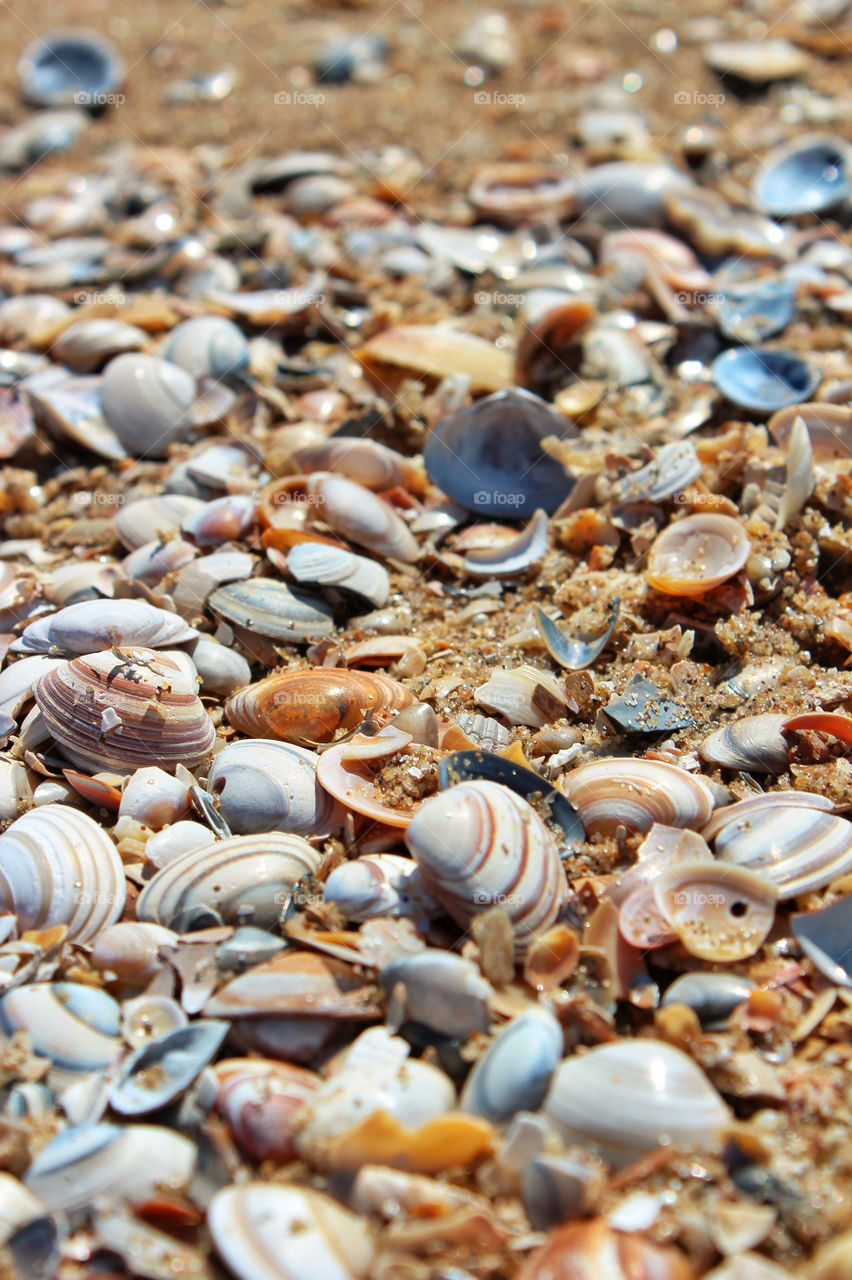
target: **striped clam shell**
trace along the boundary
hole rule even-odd
[[[97,988],[69,982],[42,983],[20,986],[9,991],[0,1000],[0,1028],[7,1037],[18,1031],[27,1031],[34,1053],[51,1061],[62,1073],[94,1072],[105,1069],[125,1048],[119,1036],[121,1006],[106,993]]]
[[[192,925],[197,913],[213,912],[226,924],[251,923],[262,928],[272,928],[277,921],[296,883],[305,876],[315,874],[320,864],[320,855],[300,836],[276,832],[270,834],[238,836],[215,842],[201,849],[191,849],[175,858],[155,874],[140,894],[137,904],[137,919],[177,929]]]
[[[727,769],[743,770],[776,775],[785,771],[788,764],[788,745],[782,731],[789,717],[771,712],[741,717],[733,720],[708,736],[699,746],[699,753],[704,761]]]
[[[198,634],[177,615],[138,599],[120,600],[99,599],[82,601],[29,624],[11,647],[15,652],[40,653],[88,654],[114,646],[140,646],[158,648],[186,643]]]
[[[14,913],[18,933],[67,924],[69,941],[87,942],[120,917],[124,906],[126,888],[122,863],[114,845],[101,826],[86,815],[66,805],[50,804],[27,811],[0,836],[0,911]]]
[[[346,669],[317,668],[303,671],[279,671],[240,691],[226,705],[226,716],[234,727],[252,737],[272,737],[299,745],[332,741],[337,730],[354,730],[370,711],[388,717],[414,702],[414,696],[408,689],[391,678],[379,674]]]
[[[318,505],[321,518],[333,531],[353,543],[379,555],[407,562],[415,561],[419,554],[419,545],[405,522],[392,506],[370,490],[357,482],[332,472],[313,472],[305,479],[308,496]]]
[[[758,873],[777,888],[779,898],[783,900],[822,888],[852,870],[852,824],[845,818],[800,804],[782,804],[777,801],[782,793],[771,794],[728,807],[725,824],[715,832],[715,849],[718,859]]]
[[[424,883],[456,923],[466,928],[475,915],[496,904],[507,910],[519,948],[555,921],[568,889],[554,839],[531,805],[506,787],[486,780],[463,782],[426,800],[406,830],[405,841],[420,870]]]
[[[474,691],[474,701],[485,710],[501,714],[512,723],[538,728],[564,716],[569,708],[565,689],[551,673],[527,665],[511,669],[495,669],[486,682]]]
[[[179,763],[191,768],[209,755],[215,739],[214,727],[194,688],[171,659],[153,650],[129,648],[102,651],[74,659],[40,677],[33,690],[46,727],[71,762],[91,771],[108,770],[127,773],[145,765],[153,764],[172,772]]]
[[[207,791],[217,799],[220,813],[234,834],[279,831],[308,836],[337,829],[342,823],[342,814],[317,779],[318,758],[312,751],[270,738],[235,742],[224,748],[215,758],[206,780]]]
[[[646,832],[656,823],[674,827],[700,829],[709,820],[713,807],[713,796],[707,784],[699,778],[674,765],[649,759],[612,757],[583,765],[561,777],[560,788],[578,811],[587,834],[613,835],[620,825],[633,832]]]

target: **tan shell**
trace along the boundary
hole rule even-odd
[[[707,961],[732,962],[744,959],[754,954],[766,939],[774,921],[777,890],[767,879],[743,868],[701,861],[679,863],[661,875],[654,883],[654,895],[657,906],[689,953]]]
[[[382,390],[391,391],[405,377],[413,373],[439,381],[450,376],[461,374],[469,378],[471,392],[493,392],[509,387],[512,382],[512,359],[509,353],[483,338],[448,327],[412,324],[389,329],[374,336],[355,353],[370,378]]]
[[[152,649],[110,649],[74,659],[40,677],[33,690],[46,727],[71,762],[93,772],[104,769],[129,773],[142,766],[155,764],[170,772],[180,763],[191,768],[210,755],[216,731],[196,692],[173,661]]]
[[[675,521],[662,531],[649,550],[645,568],[645,576],[649,584],[660,592],[673,595],[698,596],[716,587],[743,569],[751,553],[751,544],[742,523],[731,516],[708,512],[701,512]]]
[[[412,736],[389,725],[374,736],[359,735],[323,753],[318,760],[317,777],[324,789],[345,807],[393,827],[407,827],[420,806],[415,801],[409,810],[396,809],[382,803],[372,780],[375,769],[402,751],[412,742]]]
[[[306,491],[316,505],[318,517],[336,533],[378,555],[408,562],[415,560],[419,554],[419,545],[407,525],[393,507],[369,489],[345,476],[329,472],[316,471],[307,476]]]
[[[332,741],[337,730],[354,730],[370,711],[386,719],[415,701],[410,691],[396,681],[379,674],[336,668],[318,668],[304,671],[280,671],[238,692],[226,705],[226,715],[232,725],[251,737],[274,737],[300,746]]]
[[[578,811],[588,834],[614,835],[620,825],[631,831],[647,832],[654,823],[697,830],[707,823],[713,808],[713,795],[703,780],[673,765],[643,758],[617,758],[613,757],[584,765],[562,776],[559,787]]]
[[[484,217],[510,223],[521,223],[548,217],[560,218],[572,211],[576,203],[577,182],[567,170],[534,162],[522,163],[502,163],[490,165],[479,172],[471,184],[468,194],[470,201]]]

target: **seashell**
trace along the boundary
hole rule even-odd
[[[37,422],[55,435],[63,436],[106,459],[119,460],[128,456],[122,441],[105,418],[101,401],[101,378],[80,376],[42,384],[31,382],[27,385],[26,396]]]
[[[192,451],[185,464],[187,474],[200,485],[210,489],[235,492],[248,487],[254,488],[254,480],[260,460],[256,447],[251,441],[242,441],[228,436],[204,441]]]
[[[237,585],[250,578],[258,562],[258,558],[250,554],[238,551],[221,550],[201,557],[180,569],[169,587],[171,598],[178,613],[189,621],[204,617],[207,602],[212,593],[223,584],[232,583]],[[246,603],[248,588],[234,594],[234,608],[241,618],[250,618]],[[248,633],[240,632],[246,638]]]
[[[141,987],[163,967],[163,963],[159,958],[160,947],[173,946],[177,943],[177,935],[159,925],[133,922],[122,922],[107,926],[98,932],[90,953],[90,961],[95,970],[113,972],[119,980]]]
[[[524,981],[536,991],[547,991],[558,987],[575,972],[579,958],[579,945],[577,934],[565,924],[556,924],[536,937],[531,944],[524,959],[523,972]]]
[[[709,1031],[726,1030],[732,1012],[748,999],[755,986],[751,980],[734,973],[696,971],[680,975],[667,989],[662,1000],[663,1007],[675,1004],[685,1005],[696,1013],[703,1027]]]
[[[470,391],[474,394],[498,391],[512,384],[512,359],[509,353],[477,335],[438,325],[408,324],[385,330],[373,336],[354,353],[370,380],[393,399],[395,387],[410,373],[438,381],[461,374],[469,380]]]
[[[819,462],[852,456],[852,414],[847,406],[818,402],[810,402],[781,409],[772,415],[767,424],[771,436],[780,447],[788,449],[794,425],[800,417],[804,423],[811,443],[814,459]]]
[[[699,748],[699,753],[704,761],[723,768],[774,774],[784,773],[788,764],[788,746],[782,732],[788,717],[775,713],[763,713],[733,720],[704,739]]]
[[[838,713],[833,713],[821,711],[801,714],[787,720],[784,726],[784,733],[801,732],[813,732],[831,736],[847,744],[852,745],[852,717]]]
[[[438,718],[430,704],[415,702],[395,715],[390,723],[393,728],[410,735],[414,742],[432,747],[439,746],[440,728]]]
[[[160,358],[184,369],[196,380],[207,378],[222,380],[246,373],[249,363],[249,349],[247,340],[238,327],[224,316],[202,315],[182,322],[173,329],[160,350]]]
[[[687,178],[676,170],[661,164],[626,161],[615,161],[594,166],[578,177],[578,202],[583,218],[596,224],[617,229],[662,226],[667,219],[665,198],[670,192],[691,190],[693,185]]]
[[[156,766],[139,769],[129,776],[123,788],[119,810],[119,817],[131,817],[154,831],[177,821],[186,813],[190,805],[190,797],[185,784]]]
[[[368,489],[381,493],[397,487],[420,487],[410,460],[388,447],[368,438],[339,436],[340,435],[297,446],[292,452],[293,462],[306,474],[315,471],[330,472],[344,476]]]
[[[219,1087],[216,1106],[228,1125],[231,1134],[241,1151],[256,1162],[271,1160],[283,1164],[295,1158],[294,1138],[296,1117],[303,1106],[314,1094],[320,1079],[315,1073],[291,1064],[249,1058],[220,1060],[214,1068]]]
[[[366,1220],[341,1207],[336,1201],[318,1191],[265,1182],[223,1187],[214,1194],[208,1212],[208,1225],[217,1252],[237,1280],[367,1280],[375,1249]]]
[[[179,532],[183,521],[192,514],[202,509],[204,504],[195,498],[180,494],[169,493],[140,499],[123,505],[116,514],[114,522],[117,535],[125,547],[130,551],[143,547],[155,537],[162,542],[167,541],[170,536]]]
[[[299,583],[340,590],[351,593],[368,601],[376,608],[384,607],[390,597],[391,587],[389,575],[383,566],[372,560],[351,553],[342,548],[306,541],[291,548],[287,556],[287,572]]]
[[[779,791],[755,795],[749,799],[716,808],[710,821],[702,831],[702,835],[705,841],[710,841],[725,827],[732,822],[753,815],[760,814],[777,806],[792,807],[800,807],[831,812],[835,806],[831,800],[819,794],[805,791]]]
[[[323,900],[337,908],[345,920],[360,922],[371,919],[385,917],[412,916],[435,904],[425,889],[417,866],[409,857],[380,853],[373,855],[362,855],[333,869],[323,884]]]
[[[538,774],[502,756],[478,749],[454,752],[444,756],[440,763],[438,773],[440,790],[446,790],[463,781],[483,779],[502,784],[535,805],[537,812],[546,819],[549,825],[558,827],[566,843],[585,841],[585,832],[578,815],[562,794]]]
[[[852,824],[846,819],[808,807],[772,804],[746,808],[739,805],[730,806],[729,818],[715,836],[716,856],[723,861],[756,872],[777,887],[779,897],[784,900],[823,888],[852,869]]]
[[[115,847],[100,825],[81,812],[64,805],[47,804],[31,810],[13,822],[0,837],[0,910],[15,914],[18,933],[67,925],[69,941],[87,942],[120,917],[126,900],[123,868]]]
[[[545,1099],[553,1073],[564,1053],[564,1036],[560,1025],[554,1016],[543,1007],[526,1010],[511,1020],[498,1034],[475,1064],[466,1081],[459,1101],[462,1109],[481,1116],[496,1124],[507,1123],[520,1111],[536,1111]]]
[[[318,668],[304,671],[290,670],[279,671],[237,693],[226,705],[226,717],[234,727],[252,737],[274,737],[300,746],[332,741],[337,730],[353,730],[372,712],[374,716],[389,716],[413,703],[415,699],[408,689],[388,677],[379,674],[343,669]]]
[[[190,768],[209,756],[216,732],[194,689],[171,660],[149,649],[110,649],[74,659],[40,677],[33,690],[46,727],[71,762],[91,771],[102,769],[130,772],[153,761],[166,770],[172,770],[180,763]]]
[[[751,553],[751,545],[743,524],[733,517],[713,512],[702,512],[676,520],[660,533],[648,552],[645,571],[646,580],[655,590],[672,595],[699,596],[728,580],[744,568]]]
[[[474,1032],[486,1032],[491,1020],[491,1007],[494,991],[474,964],[460,956],[431,948],[403,956],[384,967],[380,973],[380,982],[387,993],[396,997],[400,983],[404,991],[404,1018],[449,1037],[465,1040]]]
[[[251,682],[251,669],[245,658],[234,650],[206,635],[201,635],[187,646],[187,650],[201,683],[201,693],[207,696],[228,697]]]
[[[66,321],[71,314],[71,310],[67,303],[51,294],[39,293],[28,293],[5,298],[0,305],[0,332],[9,340],[24,338]],[[20,370],[16,376],[21,377],[28,371]],[[83,113],[75,112],[75,118]]]
[[[238,835],[279,831],[302,835],[312,835],[337,829],[342,823],[342,815],[317,780],[317,756],[306,749],[276,740],[263,738],[231,743],[216,756],[206,781],[207,791],[216,797],[220,813],[232,831]]]
[[[250,635],[255,634],[294,644],[313,642],[334,632],[333,608],[320,598],[290,587],[277,580],[258,577],[242,581],[231,582],[214,590],[207,600],[208,607],[218,616],[241,628]],[[195,562],[189,569],[197,570],[198,566]]]
[[[478,576],[507,576],[522,572],[539,562],[544,556],[548,548],[549,520],[544,510],[538,508],[524,530],[510,541],[493,548],[472,549],[463,559],[463,568],[470,574]]]
[[[224,543],[243,539],[257,521],[257,506],[254,498],[244,494],[233,494],[213,500],[194,512],[183,522],[182,531],[195,545],[205,548],[218,547]]]
[[[0,823],[4,824],[11,823],[32,807],[34,802],[33,784],[35,780],[34,775],[22,762],[6,757],[0,757]],[[36,784],[35,790],[39,793],[39,802],[41,797],[40,785]],[[10,721],[10,728],[14,730],[14,721]]]
[[[228,1023],[202,1019],[174,1029],[161,1036],[142,1045],[123,1062],[118,1077],[110,1090],[109,1099],[111,1108],[121,1115],[138,1116],[158,1110],[179,1098],[218,1051],[228,1030]]]
[[[705,1275],[704,1280],[794,1280],[792,1273],[770,1261],[765,1257],[756,1253],[749,1252],[732,1255]],[[828,1280],[827,1276],[821,1280]]]
[[[674,441],[661,447],[652,461],[638,470],[631,472],[613,485],[613,495],[618,502],[635,502],[640,501],[661,502],[678,493],[701,476],[702,467],[691,441]]]
[[[21,1031],[27,1032],[34,1053],[51,1061],[54,1067],[69,1073],[103,1071],[120,1053],[123,1046],[119,1037],[120,1007],[109,995],[95,988],[72,982],[42,983],[37,982],[7,991],[0,999],[0,1028],[7,1037]]]
[[[715,318],[721,332],[730,339],[749,345],[753,345],[784,331],[794,317],[796,304],[796,287],[793,281],[773,278],[766,280],[760,278],[756,283],[745,286],[727,288],[714,310]]]
[[[406,524],[390,505],[371,491],[344,476],[329,472],[313,472],[305,480],[308,497],[319,506],[322,520],[336,533],[378,555],[410,563],[419,557],[419,545]]]
[[[96,371],[111,358],[120,354],[141,349],[147,343],[147,334],[136,326],[127,324],[110,317],[97,317],[76,321],[66,327],[53,344],[52,354],[55,359],[80,374],[88,374]]]
[[[283,950],[286,945],[282,939],[270,935],[267,931],[247,925],[237,927],[217,948],[217,964],[220,969],[239,972],[272,958]]]
[[[520,164],[506,163],[492,164],[479,172],[469,188],[468,197],[480,215],[500,223],[516,225],[550,217],[560,219],[574,210],[577,196],[577,180],[564,169],[533,162]]]
[[[168,575],[177,571],[194,559],[198,553],[197,548],[180,539],[172,539],[166,542],[157,540],[147,543],[130,553],[122,562],[122,568],[128,577],[142,582],[150,586],[156,586]]]
[[[428,435],[422,455],[430,479],[451,499],[476,515],[527,518],[539,507],[552,514],[569,493],[572,484],[561,464],[543,451],[542,441],[548,437],[573,438],[577,430],[542,400],[518,387],[489,396],[466,409],[461,409],[440,421]]]
[[[785,39],[777,38],[765,39],[714,40],[703,48],[704,62],[722,78],[755,86],[767,85],[773,81],[792,79],[805,73],[809,67],[809,59],[803,51]]]
[[[103,1197],[122,1200],[131,1204],[144,1202],[153,1196],[184,1191],[192,1178],[196,1163],[196,1144],[187,1138],[165,1127],[144,1125],[121,1127],[104,1124],[68,1128],[61,1132],[38,1151],[25,1176],[25,1185],[54,1213],[89,1210],[94,1202]]]
[[[707,784],[701,779],[673,765],[650,759],[612,757],[583,765],[561,776],[560,788],[577,810],[587,834],[614,835],[621,825],[629,831],[647,832],[655,824],[700,830],[707,822],[713,809],[713,796]]]
[[[418,793],[424,773],[422,760],[415,751],[413,759],[406,750],[412,742],[411,736],[390,725],[373,736],[359,734],[327,749],[321,756],[317,770],[318,781],[342,806],[393,827],[406,827],[421,803]],[[415,784],[411,793],[402,788],[405,793],[392,805],[385,802],[374,781],[375,771],[393,760],[401,767],[407,759],[412,759],[409,768]]]
[[[175,614],[137,599],[105,600],[82,600],[38,619],[28,625],[11,647],[14,652],[36,653],[88,654],[114,646],[157,648],[183,644],[198,634]]]
[[[683,1051],[653,1039],[634,1039],[602,1045],[564,1060],[557,1068],[541,1110],[565,1141],[596,1150],[613,1168],[621,1168],[660,1146],[672,1145],[688,1150],[718,1149],[721,1131],[731,1118],[727,1107],[698,1066]],[[589,1098],[595,1098],[596,1106],[589,1107]]]
[[[414,674],[419,674],[425,667],[425,655],[416,640],[408,634],[395,634],[387,632],[379,636],[347,645],[344,650],[344,659],[349,666],[383,666],[390,667],[394,664],[415,664],[423,657],[423,663]]]
[[[461,712],[456,716],[456,726],[470,742],[474,743],[485,751],[494,752],[500,751],[509,745],[512,739],[509,730],[495,719],[484,716],[479,713]]]
[[[799,136],[770,153],[760,164],[752,182],[752,191],[755,203],[762,212],[780,218],[822,213],[845,201],[852,192],[852,177],[848,145],[844,139],[818,134],[806,134]]]
[[[105,417],[127,451],[134,457],[165,457],[171,444],[187,439],[192,428],[190,410],[196,398],[195,382],[191,375],[177,365],[141,353],[125,353],[112,359],[103,373],[101,394]]]
[[[302,877],[316,873],[320,860],[319,854],[300,836],[274,832],[259,836],[255,835],[237,836],[212,843],[201,849],[192,849],[172,860],[147,883],[137,901],[137,919],[181,930],[192,927],[196,913],[207,909],[225,923],[251,922],[261,928],[272,928],[278,920],[294,886]]]
[[[210,843],[211,828],[198,822],[184,820],[173,824],[154,834],[147,840],[144,850],[145,859],[152,867],[160,869],[187,851],[202,848]]]
[[[717,863],[679,861],[654,880],[653,889],[657,907],[689,953],[705,960],[727,963],[748,958],[758,950],[770,932],[775,918],[776,887],[766,878],[740,867],[722,866]]]
[[[792,928],[794,936],[805,954],[820,973],[836,986],[852,987],[852,966],[849,959],[849,938],[851,897],[845,896],[830,905],[817,910],[792,916]]]
[[[566,895],[566,884],[555,842],[536,812],[515,793],[493,781],[464,782],[425,801],[405,832],[405,842],[420,869],[425,884],[458,925],[466,929],[476,914],[497,903],[507,910],[519,949],[555,921]]]
[[[684,706],[665,697],[654,683],[638,675],[631,678],[620,697],[613,700],[600,709],[600,713],[608,725],[620,734],[649,734],[658,735],[689,727],[695,724],[693,716]]]
[[[789,441],[786,471],[786,481],[775,524],[776,530],[782,531],[792,519],[797,516],[805,505],[814,488],[815,476],[813,465],[813,452],[807,428],[802,418],[797,418],[794,422]]]
[[[124,77],[124,65],[116,47],[99,33],[80,28],[50,32],[35,39],[26,47],[19,60],[17,69],[23,92],[28,101],[45,107],[66,106],[80,102],[93,107],[102,106],[120,86]]]
[[[474,690],[474,700],[485,710],[501,714],[513,724],[524,724],[536,728],[563,717],[568,712],[568,697],[558,681],[550,673],[527,665],[511,669],[494,669],[487,682]]]
[[[0,1228],[0,1245],[4,1245],[17,1230],[43,1214],[45,1210],[43,1204],[15,1176],[3,1171],[0,1175]]]
[[[714,360],[711,369],[714,384],[724,397],[737,406],[756,413],[769,415],[785,407],[810,399],[821,380],[821,373],[790,353],[758,347],[738,347],[724,352]]]
[[[121,1034],[125,1042],[132,1048],[149,1043],[154,1037],[158,1039],[174,1029],[186,1026],[188,1022],[187,1014],[175,1000],[168,997],[148,994],[122,1002]]]
[[[584,1277],[616,1280],[694,1280],[695,1273],[683,1254],[675,1247],[659,1245],[638,1235],[615,1230],[604,1217],[587,1222],[569,1222],[550,1233],[545,1244],[528,1259],[519,1271],[519,1280],[580,1280]]]

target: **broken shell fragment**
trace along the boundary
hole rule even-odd
[[[705,960],[727,963],[744,959],[754,954],[766,939],[774,921],[777,890],[769,880],[752,871],[703,861],[695,863],[679,862],[656,879],[653,886],[656,905],[688,952]]]
[[[109,1096],[112,1109],[121,1115],[138,1116],[158,1110],[178,1099],[217,1052],[228,1030],[227,1022],[199,1019],[186,1026],[180,1026],[142,1045],[124,1061]]]
[[[660,592],[673,595],[699,596],[726,581],[744,568],[751,553],[751,545],[742,523],[730,516],[709,512],[684,517],[671,523],[657,538],[649,550],[646,567],[646,578],[650,585]]]
[[[504,715],[513,724],[523,724],[538,728],[562,717],[568,712],[568,696],[560,684],[550,673],[527,665],[511,669],[497,669],[492,672],[487,682],[476,689],[474,695],[477,704],[486,710]]]
[[[570,639],[554,621],[536,603],[534,610],[537,625],[550,655],[559,665],[568,670],[579,671],[591,666],[603,652],[613,633],[619,616],[620,602],[617,597],[610,602],[608,622],[604,630],[596,638],[589,640]]]
[[[391,591],[390,578],[384,567],[375,561],[351,553],[342,548],[306,541],[295,545],[287,554],[287,572],[296,582],[351,593],[368,601],[377,609],[387,604]]]

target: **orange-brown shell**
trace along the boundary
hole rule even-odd
[[[683,1255],[676,1248],[657,1245],[640,1236],[615,1231],[603,1217],[587,1222],[571,1222],[553,1231],[543,1247],[530,1257],[519,1273],[519,1280],[602,1280],[604,1276],[609,1280],[694,1280],[694,1271]]]
[[[733,517],[713,512],[702,512],[677,520],[661,532],[649,550],[645,573],[648,583],[658,591],[671,595],[694,596],[703,594],[731,578],[745,566],[751,552],[751,545],[743,524]]]
[[[412,693],[396,681],[380,674],[337,668],[318,668],[309,670],[291,670],[279,671],[240,691],[226,704],[228,722],[251,737],[273,737],[299,745],[332,741],[337,731],[355,729],[369,711],[386,719],[415,701]]]

